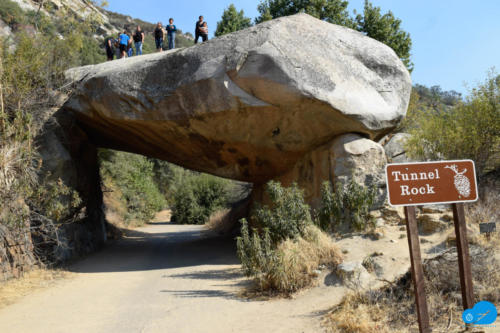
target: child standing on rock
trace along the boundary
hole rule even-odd
[[[169,24],[166,29],[167,31],[168,45],[168,49],[174,49],[175,47],[175,40],[176,30],[177,32],[176,26],[172,23],[174,22],[173,18],[170,18],[169,20]]]

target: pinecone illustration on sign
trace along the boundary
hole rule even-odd
[[[468,170],[466,169],[465,169],[461,172],[458,171],[458,166],[455,164],[452,165],[448,165],[444,167],[453,170],[455,174],[454,179],[454,185],[459,194],[466,198],[470,196],[471,192],[471,187],[470,180],[463,174]]]

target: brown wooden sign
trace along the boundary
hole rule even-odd
[[[474,162],[471,160],[461,160],[459,161],[450,161],[407,163],[390,164],[386,165],[386,173],[389,204],[393,206],[406,205],[404,206],[415,205],[445,203],[472,202],[478,200],[478,195]]]

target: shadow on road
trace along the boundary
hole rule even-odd
[[[155,223],[152,232],[146,227],[147,231],[135,230],[127,231],[126,236],[122,239],[108,242],[104,249],[91,255],[68,268],[71,271],[81,273],[114,272],[153,270],[204,265],[225,265],[238,264],[235,240],[219,237],[205,230],[203,226],[182,226],[165,223]]]
[[[241,300],[234,293],[221,290],[161,290],[161,292],[166,293],[170,293],[176,297],[189,298],[194,298],[215,297],[229,299],[234,299]]]

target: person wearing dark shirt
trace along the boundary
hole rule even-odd
[[[194,43],[196,44],[198,42],[198,38],[201,37],[203,42],[207,40],[208,38],[208,28],[206,28],[207,33],[205,33],[204,26],[206,27],[206,22],[204,22],[203,17],[204,16],[199,16],[199,20],[196,22],[195,33],[195,39]]]
[[[156,28],[154,31],[155,40],[156,44],[156,48],[158,52],[161,52],[163,49],[164,31],[161,23],[159,21]]]
[[[144,33],[139,25],[137,27],[133,37],[135,46],[135,53],[137,57],[137,55],[141,55],[143,54],[142,50],[143,48],[144,36],[145,38]]]
[[[114,60],[114,51],[115,53],[114,47],[115,39],[112,37],[110,37],[105,40],[105,47],[107,56],[107,60],[110,61]]]
[[[204,42],[208,40],[208,27],[206,22],[203,22],[202,28],[201,26],[200,29],[200,34],[202,38],[203,43]]]
[[[174,22],[173,18],[170,18],[169,20],[169,24],[166,28],[167,32],[168,44],[168,49],[174,49],[175,47],[175,40],[176,30],[177,32],[176,26],[172,23]]]

